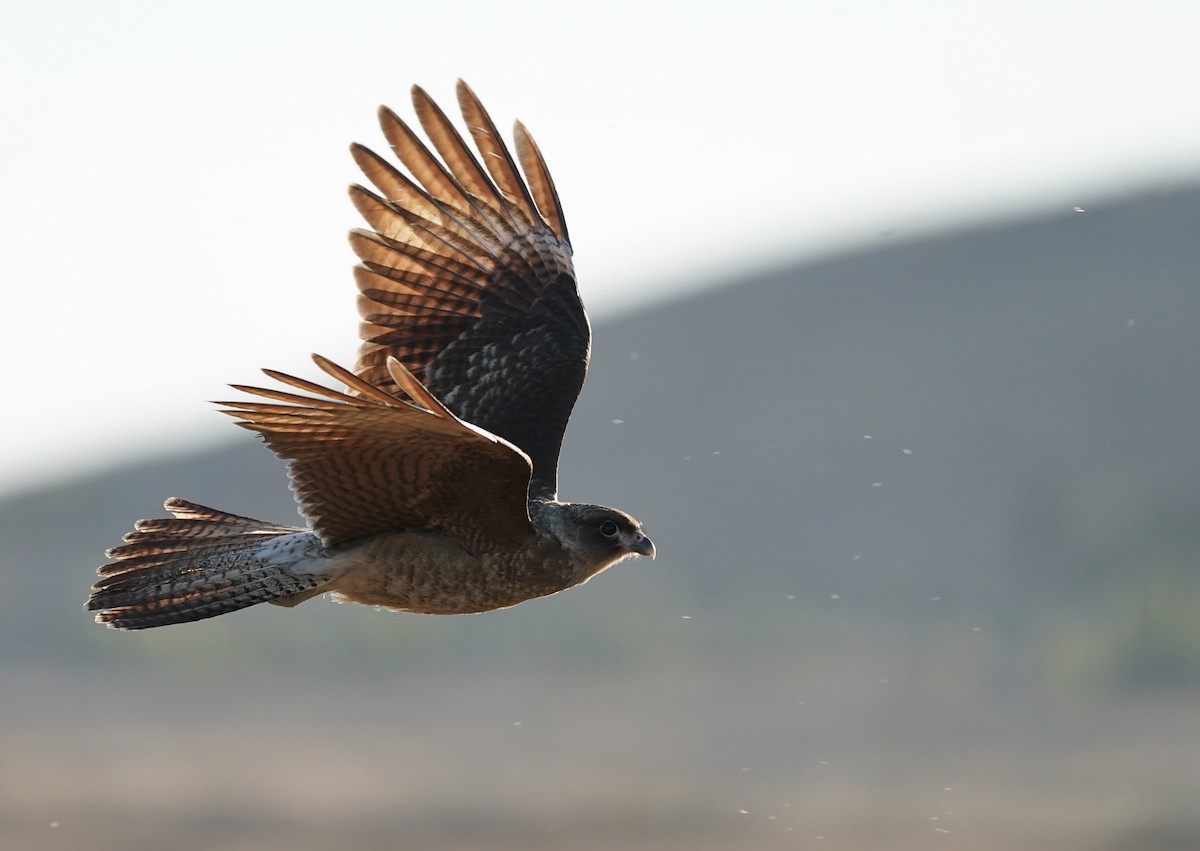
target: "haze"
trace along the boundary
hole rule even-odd
[[[9,491],[166,449],[204,445],[230,436],[229,425],[204,404],[267,366],[306,374],[311,350],[348,361],[354,353],[356,320],[345,230],[359,223],[343,192],[358,176],[345,150],[351,139],[380,147],[373,111],[382,102],[409,116],[408,86],[417,81],[451,108],[458,75],[473,84],[502,128],[518,116],[536,133],[564,197],[586,299],[599,319],[675,292],[796,259],[972,220],[1083,207],[1123,188],[1194,174],[1200,161],[1200,114],[1195,108],[1197,7],[1180,3],[1011,4],[986,14],[973,4],[666,4],[614,3],[603,8],[543,3],[350,4],[335,10],[313,3],[27,4],[9,12],[1,37],[6,154],[2,159],[5,306],[0,333],[13,401],[0,461],[0,488]]]

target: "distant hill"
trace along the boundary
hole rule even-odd
[[[154,641],[99,630],[81,609],[94,567],[138,517],[159,513],[162,499],[172,494],[270,520],[295,518],[282,466],[250,438],[231,429],[229,448],[159,459],[0,502],[0,638],[9,661],[175,656],[317,653],[440,654],[470,641],[535,660],[547,640],[576,646],[581,657],[641,652],[643,636],[663,641],[662,617],[708,619],[690,638],[703,653],[749,641],[769,647],[781,625],[804,615],[917,630],[942,619],[987,624],[1014,638],[1063,606],[1115,605],[1143,569],[1174,589],[1196,565],[1199,505],[1200,343],[1200,188],[1148,192],[1078,212],[972,229],[779,269],[598,325],[592,372],[566,438],[563,497],[619,505],[645,521],[660,550],[658,562],[624,565],[581,590],[482,618],[436,619],[358,611],[314,601],[295,611],[257,610],[159,634]]]

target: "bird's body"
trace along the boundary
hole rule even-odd
[[[399,532],[376,535],[359,545],[326,555],[327,565],[334,578],[328,583],[335,599],[426,614],[455,614],[474,613],[509,607],[532,598],[549,595],[586,581],[596,571],[593,565],[575,563],[567,551],[556,540],[532,535],[526,548],[502,553],[473,553],[437,534],[426,532]]]
[[[351,232],[351,242],[363,263],[356,268],[363,343],[354,373],[314,356],[321,369],[347,386],[346,393],[267,369],[287,390],[234,385],[258,399],[221,404],[289,464],[293,490],[309,529],[260,521],[172,498],[165,503],[173,518],[139,521],[103,567],[88,604],[100,622],[128,630],[198,620],[264,602],[291,606],[327,591],[338,599],[412,612],[453,615],[501,608],[573,587],[629,555],[654,555],[654,547],[631,516],[612,508],[558,501],[557,460],[563,432],[586,373],[591,331],[577,291],[565,222],[543,158],[522,126],[516,125],[517,150],[528,187],[475,94],[460,81],[459,102],[484,164],[480,165],[451,124],[424,92],[414,87],[414,106],[440,160],[390,110],[380,110],[384,132],[416,183],[365,148],[353,146],[354,157],[383,196],[352,186],[351,198],[374,230]]]

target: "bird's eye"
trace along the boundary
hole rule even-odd
[[[606,520],[600,524],[599,531],[602,536],[609,539],[615,538],[618,533],[618,527],[616,523],[611,520]]]

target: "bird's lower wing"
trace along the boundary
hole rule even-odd
[[[288,462],[292,486],[302,513],[327,546],[382,532],[408,530],[438,531],[457,537],[469,550],[526,541],[532,533],[527,507],[531,465],[526,455],[502,439],[456,418],[397,361],[390,361],[393,379],[415,402],[399,398],[319,356],[313,356],[320,368],[352,389],[354,396],[276,371],[264,370],[269,376],[312,397],[283,390],[234,385],[237,389],[269,401],[220,402],[225,412],[239,419],[239,425],[260,433],[271,450]]]

